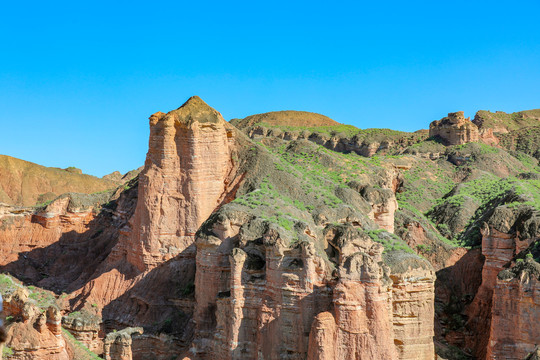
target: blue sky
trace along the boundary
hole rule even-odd
[[[2,2],[0,11],[0,153],[49,166],[82,168],[85,173],[101,176],[116,170],[125,172],[143,164],[148,144],[148,116],[157,111],[167,111],[179,107],[190,95],[198,95],[229,119],[268,111],[292,109],[319,112],[341,122],[364,128],[381,127],[410,131],[428,127],[429,123],[453,111],[463,110],[471,117],[479,109],[510,112],[540,107],[540,29],[538,25],[540,2],[536,1],[406,1],[364,2],[360,1],[184,2],[91,1]]]

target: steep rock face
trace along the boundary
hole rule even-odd
[[[368,216],[378,224],[380,228],[384,229],[391,233],[394,233],[394,214],[398,207],[398,204],[394,192],[389,189],[376,189],[372,187],[368,187],[363,189],[361,193],[371,206],[372,210]]]
[[[124,248],[117,247],[116,252],[121,251],[128,261],[142,271],[148,270],[182,252],[193,243],[196,230],[221,203],[227,200],[226,196],[235,185],[232,175],[236,165],[233,159],[234,150],[233,129],[218,112],[208,106],[199,97],[192,97],[182,107],[167,114],[157,113],[150,117],[150,134],[149,149],[144,169],[139,176],[139,199],[131,224],[132,231],[128,239],[124,239]]]
[[[490,334],[486,359],[506,359],[511,360],[523,359],[530,353],[534,351],[540,339],[540,327],[536,325],[540,319],[540,265],[531,259],[527,259],[524,263],[518,264],[509,270],[505,270],[498,275],[493,292],[492,314]]]
[[[315,245],[309,242],[290,243],[275,227],[246,213],[224,209],[213,216],[203,227],[197,238],[196,306],[194,316],[196,327],[192,359],[205,359],[216,356],[222,359],[303,359],[307,355],[309,359],[433,359],[433,269],[427,261],[423,261],[412,255],[422,265],[396,255],[392,260],[396,269],[394,286],[388,268],[382,261],[383,248],[352,228],[335,237],[327,237],[327,247],[338,267],[334,277],[328,264],[318,254]]]
[[[407,254],[398,259],[386,259],[390,265],[392,284],[392,301],[394,342],[398,351],[399,359],[433,359],[434,349],[433,339],[434,333],[433,321],[434,311],[434,291],[435,273],[431,265],[426,260],[421,260],[416,256]]]
[[[306,351],[311,320],[317,311],[317,293],[322,292],[321,298],[328,297],[327,288],[321,282],[321,277],[326,275],[325,269],[318,258],[314,256],[314,248],[304,244],[291,248],[287,247],[276,231],[269,230],[263,234],[260,244],[248,244],[242,249],[234,247],[233,239],[238,233],[241,214],[229,219],[222,219],[213,229],[219,235],[201,236],[197,241],[196,307],[194,317],[196,325],[195,341],[198,358],[206,358],[212,354],[218,354],[221,359],[252,359],[261,356],[266,359],[278,359],[287,354],[290,359],[302,358]]]
[[[347,258],[340,270],[340,279],[333,290],[334,322],[323,313],[313,324],[308,359],[397,359],[397,349],[394,345],[391,304],[391,290],[387,287],[392,283],[385,279],[388,269],[378,265],[370,255],[358,253]],[[327,326],[322,326],[321,321],[326,322]]]
[[[44,248],[59,241],[64,234],[70,233],[72,237],[74,233],[81,234],[88,230],[88,226],[95,216],[91,209],[79,212],[75,210],[69,211],[68,207],[70,200],[68,197],[58,199],[49,205],[42,211],[34,213],[29,209],[18,209],[14,207],[4,207],[0,219],[2,222],[2,231],[0,231],[0,242],[2,245],[0,248],[0,267],[15,261],[19,258],[20,253],[28,252],[37,248]]]
[[[464,111],[459,111],[461,112],[449,113],[447,117],[437,121],[433,121],[430,125],[429,134],[430,137],[438,137],[447,145],[458,145],[470,142],[477,142],[479,139],[479,134],[477,126],[468,119],[464,118]]]
[[[517,297],[506,297],[502,295],[519,295],[519,281],[509,282],[500,281],[497,276],[510,262],[516,255],[527,248],[538,234],[538,217],[526,207],[514,209],[502,206],[496,209],[482,230],[482,253],[485,257],[484,265],[482,271],[482,283],[473,301],[465,312],[469,318],[467,326],[476,335],[468,340],[467,346],[473,350],[476,356],[483,359],[490,359],[492,347],[496,347],[496,352],[508,348],[533,350],[535,343],[530,344],[528,338],[514,332],[512,328],[519,324],[501,321],[500,316],[507,316],[506,313],[515,312],[522,306],[520,301],[516,301]],[[531,306],[532,312],[526,318],[540,319],[537,305],[532,301]],[[494,313],[494,301],[497,297],[497,311]],[[497,342],[491,342],[490,338],[497,339]],[[537,281],[526,286],[532,285],[537,286]],[[493,325],[492,321],[497,321],[497,326]],[[533,294],[538,290],[531,288]],[[497,286],[497,295],[493,292]],[[511,334],[517,337],[506,336]]]

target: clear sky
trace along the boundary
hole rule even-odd
[[[4,1],[0,6],[0,153],[49,166],[82,168],[85,173],[101,176],[116,170],[125,172],[143,164],[148,144],[148,116],[157,111],[168,111],[178,107],[192,95],[199,95],[227,119],[276,110],[304,110],[322,113],[342,123],[352,124],[361,128],[382,127],[410,131],[428,127],[429,123],[453,111],[463,110],[471,117],[479,109],[511,112],[540,107],[540,1],[244,1],[73,1]]]

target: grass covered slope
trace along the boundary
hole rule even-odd
[[[303,111],[297,111],[289,110],[287,111],[279,111],[257,114],[249,116],[243,119],[233,119],[229,122],[240,129],[243,129],[250,126],[264,124],[268,126],[303,126],[308,127],[331,126],[341,125],[339,123],[326,116],[321,114]]]
[[[540,109],[532,109],[534,110],[529,110],[512,113],[506,113],[501,111],[493,112],[481,110],[477,112],[473,121],[480,129],[492,128],[494,132],[501,133],[505,133],[527,127],[540,125]]]
[[[116,187],[119,183],[114,181],[101,179],[94,176],[83,174],[77,169],[73,168],[63,169],[46,167],[8,156],[0,155],[0,201],[8,204],[15,205],[30,206],[52,200],[61,194],[69,192],[88,193],[93,193],[102,191]]]

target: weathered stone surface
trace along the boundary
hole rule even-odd
[[[139,327],[135,328],[128,328],[118,331],[107,334],[107,335],[104,341],[104,355],[106,360],[132,360],[133,356],[131,347],[132,343],[132,336],[135,334],[143,334],[143,329]]]
[[[42,313],[40,309],[28,298],[28,292],[22,288],[19,289],[4,299],[4,306],[7,316],[11,316],[13,319],[12,323],[7,327],[7,338],[6,345],[10,348],[13,353],[9,358],[19,360],[36,359],[43,360],[47,359],[56,360],[66,360],[70,359],[65,341],[61,334],[60,317],[59,310],[54,306],[49,307],[46,312]]]
[[[365,187],[361,193],[371,206],[373,210],[367,215],[373,220],[382,228],[392,233],[394,232],[394,213],[398,208],[398,204],[394,192],[389,189],[378,189],[371,187]]]
[[[139,190],[137,207],[131,222],[131,232],[129,238],[123,240],[128,243],[121,250],[128,261],[142,271],[148,270],[177,255],[190,246],[194,240],[194,235],[198,228],[219,205],[227,200],[226,196],[235,184],[231,175],[236,165],[233,160],[234,146],[233,129],[218,112],[210,107],[198,97],[191,97],[182,107],[167,114],[157,113],[150,117],[150,135],[149,148],[144,169],[139,176]]]
[[[493,291],[492,314],[490,334],[486,359],[506,359],[511,360],[523,359],[530,353],[534,351],[540,339],[540,327],[536,325],[540,320],[540,265],[530,258],[525,261],[516,265],[511,270],[505,270],[498,275]]]
[[[222,359],[283,359],[303,359],[307,355],[309,359],[410,359],[413,353],[421,354],[419,359],[433,359],[433,269],[428,262],[420,260],[414,255],[392,259],[396,268],[396,297],[393,296],[393,281],[388,277],[389,269],[382,261],[383,246],[349,231],[327,233],[328,246],[336,247],[337,279],[332,275],[329,267],[317,254],[312,243],[304,242],[291,246],[274,228],[256,225],[256,220],[245,213],[223,210],[204,226],[197,238],[196,306],[194,317],[196,328],[192,359],[205,359],[216,356]]]
[[[394,342],[397,348],[399,359],[433,359],[434,349],[433,339],[434,333],[433,319],[434,315],[434,291],[435,273],[433,268],[426,260],[420,259],[416,256],[411,254],[400,254],[398,259],[389,258],[386,262],[390,264],[390,277],[392,281],[392,298]]]
[[[438,137],[447,145],[458,145],[470,142],[475,142],[479,140],[479,134],[477,126],[469,120],[470,118],[465,119],[463,111],[453,113],[449,113],[447,117],[437,121],[433,121],[430,125],[429,134],[430,137]]]
[[[521,359],[535,348],[538,337],[534,331],[532,338],[522,333],[528,330],[519,324],[523,321],[535,323],[540,320],[540,311],[534,296],[539,290],[537,281],[526,272],[522,272],[516,279],[498,278],[499,273],[505,268],[516,255],[529,246],[538,235],[538,217],[526,207],[510,208],[502,205],[496,209],[482,230],[482,253],[486,257],[482,271],[482,283],[473,301],[466,311],[469,318],[468,327],[475,334],[474,338],[469,339],[467,346],[475,351],[476,356],[483,359],[498,358]],[[521,316],[509,316],[510,313],[515,314],[521,314]]]
[[[92,351],[99,354],[103,353],[103,340],[102,342],[103,334],[100,339],[101,325],[101,319],[97,316],[89,313],[83,310],[77,313],[77,315],[65,316],[61,319],[62,326],[72,334],[74,338],[79,341]]]

